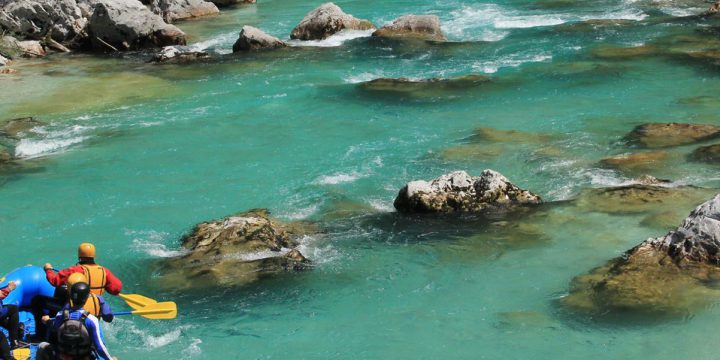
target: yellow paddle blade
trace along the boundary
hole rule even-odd
[[[140,309],[133,311],[132,314],[139,315],[149,319],[174,319],[177,315],[177,308],[176,303],[172,302],[159,302],[161,303],[150,304]]]
[[[149,305],[159,303],[155,300],[138,294],[119,294],[120,297],[133,309],[137,310]]]
[[[31,354],[31,350],[27,348],[20,348],[12,351],[12,357],[13,357],[17,360],[26,360],[30,358]]]

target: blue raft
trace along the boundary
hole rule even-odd
[[[17,269],[11,272],[4,277],[0,279],[0,288],[4,288],[11,281],[15,281],[17,286],[2,302],[5,305],[12,304],[17,305],[20,311],[19,313],[20,323],[24,324],[25,328],[25,333],[24,338],[35,333],[34,318],[30,311],[31,302],[34,296],[47,296],[52,297],[56,289],[47,281],[45,272],[41,267],[28,265]],[[19,349],[15,351],[13,355],[17,360],[26,359],[35,359],[36,345],[30,345],[30,349]],[[6,335],[8,333],[3,329]]]

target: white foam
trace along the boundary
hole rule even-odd
[[[305,219],[316,213],[319,207],[319,204],[314,204],[291,212],[283,213],[279,214],[279,217],[291,220],[300,220]]]
[[[508,29],[529,28],[551,26],[559,25],[568,21],[556,15],[531,15],[529,16],[518,16],[496,19],[494,23],[495,28],[502,29]]]
[[[698,15],[702,13],[708,9],[704,8],[684,8],[664,7],[659,8],[664,13],[676,17],[684,17]]]
[[[202,344],[202,340],[197,338],[191,338],[191,342],[189,346],[185,349],[183,351],[183,355],[184,355],[188,358],[195,358],[200,355],[202,351],[199,345]]]
[[[290,46],[305,47],[336,47],[340,46],[347,41],[359,38],[370,37],[374,30],[343,30],[323,40],[310,40],[306,41],[298,40],[291,40],[287,42]]]
[[[367,202],[371,205],[371,207],[379,211],[384,212],[392,212],[395,210],[393,205],[392,202],[385,200],[376,199],[372,199]]]
[[[321,176],[314,181],[314,183],[324,185],[335,185],[345,183],[350,183],[355,181],[365,176],[356,172],[349,173],[345,173],[339,172],[341,173],[336,173],[331,175],[327,175]]]
[[[50,130],[45,127],[37,127],[32,129],[33,133],[37,134],[40,138],[29,137],[21,139],[15,147],[15,156],[20,158],[29,159],[60,152],[71,146],[82,142],[89,138],[85,133],[94,128],[80,125],[76,125],[69,128],[61,130]]]
[[[522,64],[534,62],[543,62],[552,59],[552,55],[547,53],[541,53],[543,54],[527,55],[519,54],[488,61],[478,61],[472,65],[473,69],[487,74],[496,73],[499,69],[507,67],[517,67],[522,65]]]
[[[359,83],[367,82],[376,79],[385,77],[382,73],[365,72],[355,75],[351,75],[343,79],[346,83],[354,84]]]
[[[153,257],[166,258],[176,257],[184,255],[188,253],[188,250],[184,249],[170,249],[165,245],[161,243],[146,241],[139,239],[133,239],[133,248],[140,250]]]
[[[232,53],[232,45],[237,39],[237,32],[228,32],[207,40],[195,43],[190,45],[189,48],[192,51],[206,51],[211,50],[219,54],[227,54]]]

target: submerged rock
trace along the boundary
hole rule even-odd
[[[88,29],[90,33],[93,47],[97,49],[107,49],[111,47],[118,50],[134,50],[152,47],[159,47],[171,45],[186,45],[185,35],[179,28],[165,23],[159,15],[153,13],[139,2],[131,0],[99,0],[93,13],[89,20]]]
[[[13,139],[19,139],[21,134],[26,132],[35,127],[43,125],[38,121],[31,117],[25,117],[23,118],[18,118],[9,120],[4,123],[0,126],[0,136],[4,136]]]
[[[711,145],[700,147],[693,151],[690,155],[690,160],[708,163],[719,164],[720,162],[720,144]]]
[[[154,55],[150,62],[159,63],[175,63],[190,62],[202,59],[210,58],[210,55],[206,52],[198,51],[194,51],[187,48],[176,46],[166,46],[161,51]]]
[[[254,281],[265,275],[290,270],[302,270],[311,264],[296,248],[298,246],[296,229],[282,224],[271,218],[267,210],[257,209],[227,217],[222,220],[200,223],[182,241],[183,248],[187,250],[187,254],[170,260],[163,266],[166,274],[162,277],[164,282],[187,284],[187,279],[200,286],[239,285]]]
[[[8,163],[9,162],[13,159],[8,150],[1,146],[0,147],[0,164]]]
[[[386,25],[374,32],[371,36],[390,38],[402,38],[435,41],[445,41],[446,38],[441,29],[438,16],[433,15],[405,15],[395,20],[392,24]]]
[[[308,40],[319,40],[324,39],[342,30],[370,30],[376,28],[370,21],[362,19],[355,18],[351,15],[344,13],[340,7],[330,2],[321,5],[307,14],[300,23],[291,32],[291,39]]]
[[[555,139],[556,139],[556,136],[551,134],[535,133],[512,130],[506,130],[483,127],[474,130],[472,135],[468,140],[475,142],[490,142],[531,143],[546,143]]]
[[[238,39],[233,46],[233,52],[249,51],[254,50],[271,49],[285,47],[287,46],[287,44],[275,37],[271,36],[260,30],[254,27],[245,25],[242,29]]]
[[[583,190],[575,203],[581,210],[614,214],[643,213],[655,212],[669,208],[685,206],[689,204],[695,204],[708,196],[714,190],[688,186],[678,186],[667,180],[660,180],[650,176],[645,176],[628,185],[606,188]]]
[[[142,2],[148,6],[152,12],[159,15],[167,22],[191,18],[215,15],[219,14],[219,10],[216,5],[211,2],[200,0],[142,0]]]
[[[473,74],[454,78],[439,78],[421,79],[399,78],[380,78],[365,82],[360,84],[361,89],[369,91],[405,93],[419,93],[436,91],[459,90],[475,87],[490,82],[490,78],[482,75]]]
[[[654,148],[676,146],[694,143],[720,137],[720,127],[714,125],[679,123],[648,123],[636,127],[626,136],[626,140],[633,144],[648,148]]]
[[[221,7],[239,4],[255,4],[257,0],[209,0],[212,2],[216,5]]]
[[[412,213],[443,212],[471,212],[484,213],[494,211],[505,211],[522,205],[537,204],[541,202],[540,197],[526,190],[521,189],[511,183],[501,174],[492,170],[486,170],[478,177],[472,177],[463,171],[459,171],[444,175],[429,182],[421,180],[411,182],[402,188],[394,202],[394,206],[399,212]]]
[[[720,298],[720,292],[715,285],[720,279],[720,217],[720,194],[695,208],[679,227],[662,237],[648,239],[607,264],[592,270],[589,274],[576,277],[572,282],[570,294],[562,300],[563,304],[574,309],[592,312],[623,311],[658,314],[686,314]]]
[[[655,170],[662,161],[668,158],[670,154],[665,151],[652,151],[648,152],[644,152],[618,155],[600,160],[599,164],[604,167],[631,172]]]
[[[708,16],[715,15],[720,12],[720,1],[717,1],[713,4],[712,4],[704,14],[704,16]]]
[[[643,45],[635,47],[622,47],[606,45],[602,45],[594,48],[590,52],[594,57],[605,59],[618,59],[616,60],[629,59],[639,57],[648,57],[657,55],[660,53],[660,49],[654,45]]]
[[[5,66],[10,63],[10,60],[1,55],[0,56],[0,66]]]

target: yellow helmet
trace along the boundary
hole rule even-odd
[[[82,243],[78,248],[78,257],[81,258],[95,258],[96,253],[95,246],[91,243]]]
[[[68,288],[70,288],[75,284],[79,282],[82,282],[87,283],[87,280],[84,274],[80,273],[73,273],[68,277],[67,282]]]

